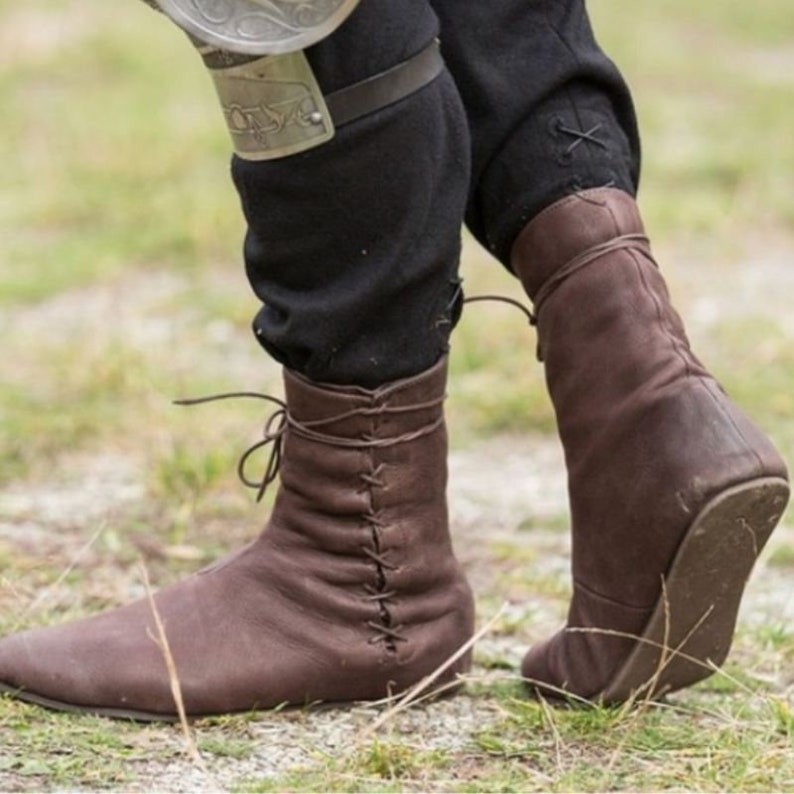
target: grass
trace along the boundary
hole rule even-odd
[[[565,791],[682,789],[692,791],[732,790],[740,780],[742,791],[774,790],[781,780],[791,780],[791,738],[774,719],[749,707],[731,711],[705,711],[657,706],[633,714],[597,708],[581,712],[550,709],[541,704],[518,700],[506,703],[507,717],[493,730],[479,738],[481,748],[492,757],[513,763],[513,774],[523,776],[521,785],[499,785],[504,770],[497,771],[494,787],[486,790],[538,790]],[[758,747],[764,747],[764,764],[759,764]]]
[[[159,23],[140,2],[124,6],[80,0],[0,0],[0,95],[6,156],[0,200],[0,330],[0,632],[87,614],[143,595],[137,567],[142,557],[157,585],[171,581],[251,537],[266,516],[233,481],[235,456],[256,439],[263,420],[260,408],[246,403],[177,410],[170,399],[248,387],[278,393],[280,372],[255,345],[248,326],[257,306],[246,285],[239,257],[244,224],[228,176],[228,147],[210,82],[177,31]],[[372,709],[235,716],[196,724],[197,744],[214,775],[236,791],[753,791],[794,789],[794,625],[775,600],[794,566],[794,541],[785,530],[773,544],[754,585],[761,608],[744,615],[726,671],[667,703],[633,710],[553,709],[525,699],[513,671],[524,648],[557,627],[568,601],[566,514],[525,518],[514,531],[492,538],[479,524],[468,531],[461,549],[477,583],[480,614],[492,615],[507,596],[512,602],[477,652],[478,666],[463,697],[401,714],[375,737],[356,740],[377,715]],[[769,431],[790,459],[794,450],[794,365],[790,311],[790,252],[794,234],[794,50],[794,11],[789,0],[709,0],[654,3],[614,0],[590,5],[599,37],[634,86],[647,151],[641,203],[677,302],[690,322],[691,337],[732,395]],[[206,788],[207,781],[185,759],[179,730],[52,714],[0,697],[0,790]],[[520,313],[502,305],[469,305],[454,338],[449,408],[454,447],[473,450],[486,436],[553,433],[554,418],[534,351],[534,334]],[[468,293],[521,294],[504,271],[468,239],[462,268]]]
[[[789,132],[792,120],[791,100],[794,88],[790,79],[791,37],[794,32],[794,14],[784,0],[771,0],[757,7],[732,0],[694,4],[672,0],[662,6],[629,3],[593,4],[592,12],[607,51],[623,66],[630,81],[639,87],[635,95],[647,144],[645,161],[646,209],[652,228],[662,232],[674,229],[676,234],[705,233],[713,240],[722,239],[722,252],[730,252],[737,241],[736,227],[790,228],[794,217],[794,196],[787,185],[794,166],[794,147]]]
[[[290,791],[465,791],[513,792],[536,791],[651,791],[675,789],[691,791],[753,791],[788,790],[794,779],[792,756],[792,714],[788,703],[745,695],[744,701],[726,699],[724,690],[702,692],[687,705],[651,704],[636,710],[619,710],[597,707],[562,709],[522,698],[517,686],[477,690],[477,695],[498,700],[502,717],[475,735],[466,752],[430,751],[410,741],[376,740],[340,759],[323,759],[322,769],[263,781],[248,781],[240,789],[249,792]]]

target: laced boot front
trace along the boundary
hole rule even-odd
[[[472,594],[451,549],[446,510],[446,433],[443,416],[446,361],[423,374],[373,390],[318,385],[290,372],[285,373],[286,401],[278,429],[270,428],[266,440],[276,444],[269,479],[280,462],[281,484],[269,523],[257,539],[241,551],[154,596],[176,666],[187,713],[194,716],[263,709],[280,705],[379,699],[408,688],[431,673],[471,638],[473,622]],[[0,689],[49,707],[145,720],[174,718],[176,710],[150,604],[144,600],[77,623],[26,632],[0,641]],[[449,683],[469,666],[468,654],[445,672],[437,684]]]
[[[770,442],[731,401],[694,355],[651,253],[634,200],[617,189],[588,190],[557,202],[528,224],[513,248],[513,266],[535,305],[539,345],[567,463],[573,538],[573,596],[565,630],[530,651],[523,662],[523,676],[547,694],[564,692],[609,703],[676,690],[708,676],[728,653],[744,585],[754,563],[788,502],[787,469]]]

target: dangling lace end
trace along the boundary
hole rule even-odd
[[[280,407],[268,419],[265,425],[263,438],[243,453],[237,465],[237,474],[244,486],[256,491],[256,502],[261,503],[270,484],[277,478],[281,465],[283,438],[288,425],[287,407],[283,401],[271,396],[253,392],[233,392],[198,398],[173,400],[173,404],[180,406],[194,406],[227,399],[244,398],[254,398],[269,402]],[[249,478],[246,472],[247,463],[253,454],[272,443],[272,449],[263,477],[257,480]]]
[[[250,398],[262,400],[270,402],[283,408],[285,405],[283,401],[271,396],[255,392],[244,391],[240,392],[223,393],[197,398],[181,398],[173,400],[172,404],[177,406],[188,407],[200,405],[229,399]]]
[[[464,298],[464,304],[479,302],[496,302],[510,305],[520,310],[526,317],[530,326],[534,328],[537,324],[537,317],[532,311],[519,301],[505,296],[488,295],[475,296]]]
[[[268,419],[265,426],[263,439],[252,446],[242,456],[238,464],[238,475],[243,484],[252,489],[256,490],[256,502],[260,503],[263,499],[269,486],[278,476],[282,459],[283,443],[283,438],[288,425],[288,420],[286,407],[272,414]],[[250,480],[246,474],[246,466],[249,459],[252,455],[272,443],[271,451],[264,474],[260,480]]]

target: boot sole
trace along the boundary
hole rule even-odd
[[[178,715],[103,707],[80,706],[48,698],[0,683],[0,695],[6,694],[18,701],[38,706],[54,711],[143,723],[164,723],[175,724],[181,721]],[[289,704],[263,709],[253,708],[241,711],[212,714],[187,714],[187,720],[191,722],[203,719],[210,719],[222,716],[302,710],[320,711],[332,709],[347,709],[383,700],[379,698],[374,701],[361,700],[317,702],[302,704]],[[432,697],[433,700],[444,700],[452,697],[462,688],[461,684],[448,688]],[[394,696],[399,698],[400,693]]]
[[[165,723],[178,723],[180,718],[176,715],[170,715],[111,708],[93,707],[83,707],[59,701],[34,694],[0,683],[0,694],[6,694],[19,701],[31,704],[55,711],[91,716],[96,716],[120,720],[125,720],[144,723],[156,722]],[[188,719],[199,719],[193,717]]]
[[[731,645],[743,591],[756,560],[782,515],[789,498],[789,484],[781,478],[762,478],[729,488],[710,501],[692,523],[681,544],[665,579],[663,592],[645,629],[632,652],[609,685],[594,700],[610,705],[640,699],[652,699],[691,685],[712,675],[726,659]]]

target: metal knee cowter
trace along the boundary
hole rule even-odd
[[[340,26],[361,0],[143,0],[151,5],[155,2],[175,23],[200,41],[226,51],[252,55],[271,55],[295,52],[306,48],[324,39]]]

